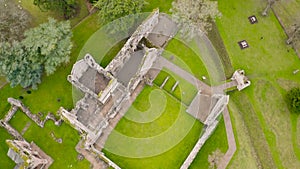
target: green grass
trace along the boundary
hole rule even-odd
[[[15,164],[7,155],[8,150],[8,146],[6,145],[5,140],[9,139],[13,139],[12,138],[9,134],[4,128],[0,127],[0,137],[1,135],[0,140],[1,144],[0,149],[0,158],[1,158],[0,162],[0,166],[3,167],[8,168],[12,168],[16,165]]]
[[[22,112],[18,111],[13,117],[9,123],[20,133],[25,126],[27,122],[31,122],[31,124],[27,131],[25,132],[24,137],[29,143],[33,141],[47,154],[51,157],[54,161],[50,168],[67,168],[71,166],[75,168],[89,168],[89,163],[87,160],[79,161],[77,159],[77,152],[75,151],[75,147],[78,142],[80,138],[77,131],[73,129],[65,123],[58,127],[54,125],[52,121],[46,123],[44,128],[41,128],[32,121]],[[54,133],[55,137],[62,138],[63,142],[62,144],[57,143],[51,136],[51,133]]]
[[[158,75],[154,82],[157,86],[161,86],[161,85],[167,76],[171,77],[169,79],[163,88],[165,90],[182,102],[186,105],[189,105],[197,94],[197,88],[185,80],[174,73],[164,68],[161,71]],[[176,81],[180,82],[179,83],[175,90],[172,93],[172,88]]]
[[[169,10],[170,9],[172,5],[171,4],[173,0],[148,0],[146,5],[145,6],[143,10],[145,12],[149,12],[154,11],[152,10],[159,7],[159,10],[162,12],[166,13],[170,13]]]
[[[132,106],[126,114],[120,121],[117,126],[111,134],[106,142],[104,151],[107,156],[123,168],[179,168],[193,147],[200,135],[202,124],[198,121],[197,121],[185,112],[186,107],[182,105],[175,99],[165,92],[156,87],[150,87],[146,86]],[[137,118],[139,117],[144,119],[146,115],[142,113],[151,113],[151,111],[156,109],[157,105],[164,108],[161,111],[160,116],[146,123],[140,123],[138,119],[132,119],[131,113],[136,109],[141,111],[135,111]],[[161,105],[162,99],[156,99],[159,97],[151,97],[151,94],[155,93],[156,92],[166,98],[166,106]]]
[[[163,54],[163,56],[175,64],[182,68],[188,72],[192,73],[196,78],[201,79],[203,75],[204,76],[209,77],[207,72],[206,67],[201,59],[201,57],[197,51],[196,52],[197,46],[196,48],[195,42],[191,42],[191,44],[188,44],[176,38],[170,41],[167,46]],[[210,81],[206,81],[207,83]]]
[[[224,154],[225,154],[228,148],[227,138],[226,133],[225,126],[223,118],[221,118],[219,123],[216,129],[212,135],[206,142],[197,155],[190,167],[192,169],[205,169],[209,168],[208,156],[218,149]]]
[[[225,74],[227,79],[231,77],[234,71],[232,66],[231,61],[228,54],[223,42],[223,40],[221,36],[215,23],[212,23],[212,30],[208,32],[208,37],[216,50],[218,53],[222,62],[222,64],[224,68]]]
[[[271,11],[268,17],[261,17],[260,13],[265,6],[265,2],[257,0],[235,1],[236,0],[222,1],[219,2],[219,9],[223,15],[220,19],[217,19],[217,26],[233,65],[235,69],[241,68],[245,70],[252,83],[250,87],[240,92],[230,92],[231,97],[230,106],[232,111],[231,115],[235,122],[234,126],[235,133],[237,137],[238,149],[233,159],[230,164],[229,168],[246,168],[260,165],[265,168],[299,168],[300,164],[299,157],[299,145],[292,139],[296,137],[296,127],[298,122],[296,117],[289,112],[283,100],[286,91],[285,86],[281,87],[282,84],[299,84],[299,74],[293,76],[292,72],[299,67],[300,62],[295,53],[290,47],[285,45],[286,36],[276,18]],[[248,41],[250,47],[244,50],[239,49],[237,42],[244,39]],[[251,25],[246,17],[254,15],[258,18],[258,24]],[[286,79],[289,83],[282,83],[277,79]]]

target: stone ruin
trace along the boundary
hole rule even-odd
[[[106,68],[101,67],[90,54],[86,54],[84,58],[75,63],[71,72],[67,79],[79,90],[84,93],[84,97],[77,102],[75,108],[69,112],[63,108],[60,109],[60,114],[63,120],[67,122],[72,126],[82,133],[85,148],[90,150],[95,143],[109,125],[111,120],[115,118],[119,111],[123,108],[139,84],[147,81],[146,76],[147,73],[153,65],[157,58],[163,50],[159,48],[148,47],[142,43],[142,39],[147,37],[157,24],[159,20],[159,11],[156,10],[141,24],[127,41],[117,55],[109,64]]]
[[[249,86],[250,86],[251,82],[249,80],[245,75],[245,71],[243,70],[238,69],[238,70],[235,71],[231,79],[232,81],[236,81],[237,83],[237,89],[240,91]]]
[[[52,164],[53,160],[47,155],[37,146],[32,142],[30,144],[26,141],[14,140],[6,140],[6,142],[9,147],[8,153],[7,154],[16,164],[16,165],[15,169],[24,169],[22,168],[31,169],[46,169]]]
[[[84,149],[94,152],[110,165],[115,168],[120,168],[103,155],[101,151],[105,142],[105,135],[110,132],[109,128],[113,128],[125,113],[138,93],[145,83],[151,84],[153,79],[148,74],[149,70],[151,69],[162,52],[164,47],[167,43],[175,34],[177,30],[173,29],[164,31],[166,25],[165,21],[168,21],[165,15],[161,15],[158,9],[146,18],[127,41],[123,47],[112,61],[104,68],[99,65],[90,54],[86,54],[84,58],[76,62],[73,66],[71,73],[67,79],[77,89],[84,95],[81,99],[77,101],[75,108],[70,111],[60,107],[59,113],[62,119],[78,130],[81,134]],[[146,45],[150,42],[150,46]],[[168,24],[172,23],[169,20]]]
[[[32,142],[29,144],[18,131],[11,126],[9,122],[14,115],[17,111],[19,109],[29,118],[35,122],[39,126],[43,128],[46,121],[50,120],[54,121],[55,125],[60,126],[62,121],[61,119],[56,119],[52,113],[48,113],[45,119],[41,121],[40,117],[35,114],[31,113],[31,111],[20,101],[16,99],[12,98],[8,98],[7,100],[11,105],[10,109],[3,119],[0,120],[0,126],[6,129],[10,135],[14,137],[15,140],[6,140],[7,145],[8,143],[9,149],[7,154],[16,164],[16,169],[47,169],[53,163],[53,159],[40,149],[36,144]]]

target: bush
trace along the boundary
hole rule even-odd
[[[298,88],[294,88],[289,91],[286,96],[286,101],[291,112],[296,113],[300,113],[300,88],[296,87]]]

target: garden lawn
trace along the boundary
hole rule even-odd
[[[184,79],[180,77],[173,72],[172,72],[167,69],[163,68],[154,81],[154,82],[157,86],[161,86],[165,79],[169,76],[169,80],[168,80],[163,88],[165,90],[173,96],[179,100],[186,105],[190,105],[190,104],[196,95],[197,94],[197,90],[196,87],[191,84]],[[172,93],[172,87],[176,84],[174,83],[179,82],[178,85]]]
[[[240,92],[237,91],[229,93],[231,97],[230,104],[231,116],[234,122],[233,126],[235,131],[238,148],[228,168],[242,168],[251,166],[251,168],[260,166],[264,168],[300,168],[300,163],[299,144],[296,140],[298,131],[297,127],[298,123],[298,117],[289,112],[284,101],[284,97],[288,89],[289,84],[297,85],[300,81],[299,74],[293,75],[292,71],[299,68],[300,62],[294,51],[290,47],[285,45],[286,35],[271,10],[268,17],[261,17],[261,12],[265,6],[266,1],[254,0],[237,1],[233,0],[226,1],[219,1],[219,9],[222,13],[222,17],[217,20],[217,26],[226,47],[234,68],[236,69],[240,68],[245,70],[252,83],[250,87]],[[241,50],[236,42],[241,40],[246,40],[249,44],[249,48]],[[250,15],[256,15],[259,23],[251,25],[248,20]]]
[[[225,154],[228,148],[228,144],[227,139],[225,126],[223,118],[220,118],[220,121],[216,129],[212,135],[206,142],[198,153],[196,157],[190,167],[192,169],[205,169],[209,168],[210,165],[208,161],[208,156],[210,155],[217,150],[219,150],[224,154]]]
[[[124,117],[120,121],[106,142],[104,150],[105,154],[122,168],[171,168],[169,169],[179,168],[192,149],[199,137],[201,132],[202,124],[189,115],[185,111],[186,107],[179,102],[164,91],[155,86],[153,87],[146,86]],[[138,114],[135,118],[140,117],[144,119],[145,115],[142,113],[151,113],[151,109],[155,109],[158,106],[163,108],[159,110],[161,115],[145,123],[138,119],[132,119],[131,110]],[[165,99],[157,99],[157,96],[151,97],[152,94],[160,95]],[[161,102],[167,105],[161,105]]]
[[[202,62],[201,57],[198,52],[197,50],[199,50],[196,46],[195,42],[194,41],[187,43],[186,43],[178,38],[178,34],[175,38],[170,41],[166,47],[165,51],[163,53],[163,57],[164,57],[178,66],[194,75],[197,79],[202,79],[202,76],[206,76],[207,78],[209,77],[206,68],[205,64]],[[209,83],[208,78],[206,82],[207,83]]]

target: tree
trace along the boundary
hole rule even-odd
[[[41,11],[45,11],[44,12],[51,10],[49,11],[57,11],[63,14],[65,19],[68,19],[74,17],[77,13],[78,8],[77,1],[75,0],[34,0],[33,3],[35,5],[39,7]]]
[[[41,78],[44,70],[48,76],[53,73],[60,64],[69,62],[69,56],[71,52],[72,45],[71,40],[71,29],[69,21],[63,22],[58,22],[53,19],[49,19],[49,22],[40,25],[25,32],[25,39],[20,42],[13,42],[12,45],[8,43],[0,43],[1,50],[0,51],[0,73],[6,77],[12,87],[20,84],[24,88],[30,87],[37,88],[37,84],[41,83]]]
[[[286,97],[286,101],[291,112],[300,114],[300,88],[294,88],[292,89],[287,93]]]
[[[142,9],[146,2],[143,0],[98,0],[95,4],[95,6],[99,9],[99,13],[98,14],[100,23],[105,24],[117,19],[131,14],[135,14],[141,12]]]
[[[70,21],[58,22],[52,18],[49,18],[49,21],[35,28],[29,30],[25,32],[25,38],[22,42],[26,50],[34,54],[41,64],[42,63],[47,75],[51,74],[55,71],[57,66],[63,63],[67,63],[69,61],[69,57],[71,53],[72,45],[71,39],[72,35]]]
[[[192,38],[196,35],[208,34],[207,33],[207,31],[211,30],[212,26],[212,23],[216,18],[221,16],[221,14],[218,10],[218,8],[217,1],[203,0],[177,0],[173,2],[172,3],[172,7],[170,10],[172,13],[172,19],[179,25],[177,26],[181,29],[179,31],[182,37],[188,40]]]
[[[0,0],[0,43],[3,42],[10,42],[10,43],[17,40],[21,40],[23,38],[23,34],[25,30],[29,27],[31,19],[31,16],[24,10],[19,7],[12,1],[8,1]]]
[[[21,43],[17,42],[13,42],[12,44],[6,42],[4,43],[0,43],[0,72],[1,74],[6,76],[7,81],[9,81],[11,86],[14,87],[20,84],[23,88],[27,87],[32,86],[32,88],[37,88],[37,83],[38,85],[41,81],[42,70],[42,66],[38,63],[31,59],[35,57],[30,56],[30,53],[25,50]]]
[[[288,45],[293,43],[294,42],[298,41],[300,38],[300,26],[296,24],[294,24],[292,30],[293,28],[293,32],[292,32],[290,37],[286,40],[286,42]]]

